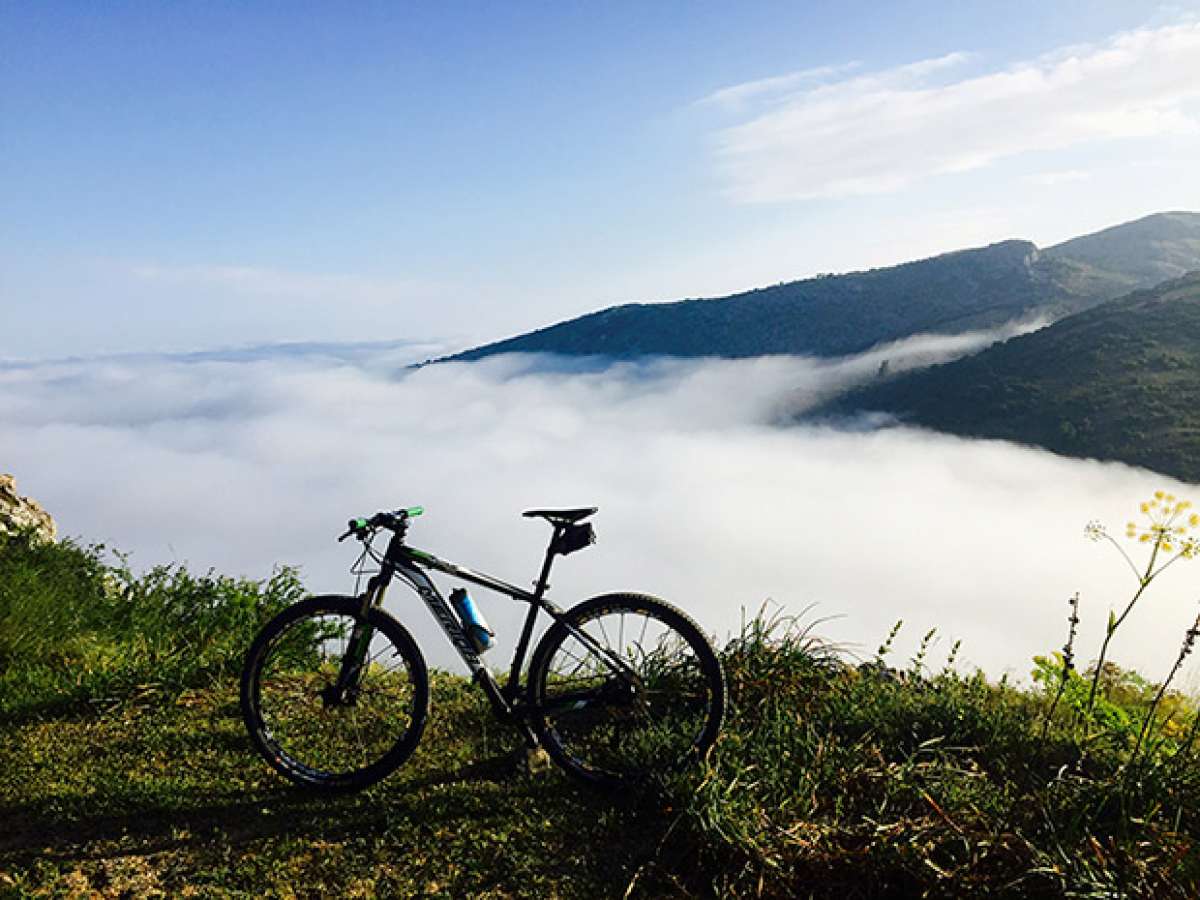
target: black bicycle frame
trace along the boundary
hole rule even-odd
[[[533,592],[405,545],[403,532],[393,533],[378,574],[372,577],[362,598],[364,615],[371,606],[381,606],[385,592],[396,574],[404,579],[421,597],[471,672],[473,678],[485,692],[498,716],[517,723],[531,747],[537,745],[536,737],[520,716],[522,709],[518,703],[520,676],[539,610],[543,610],[557,622],[563,622],[567,613],[544,597],[561,529],[556,525]],[[423,569],[431,569],[530,604],[511,665],[506,683],[501,688],[483,663],[454,612]],[[633,674],[628,665],[584,632],[567,622],[565,626],[573,636],[607,660],[615,672]]]

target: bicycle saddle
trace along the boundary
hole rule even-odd
[[[537,509],[525,511],[521,514],[525,517],[541,517],[554,524],[568,524],[582,521],[598,511],[597,506],[587,508],[565,509],[554,510],[550,509]]]

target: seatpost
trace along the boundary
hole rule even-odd
[[[535,594],[540,600],[548,586],[548,580],[551,569],[556,547],[563,527],[555,524],[551,541],[547,548],[541,572],[535,586]]]
[[[514,654],[508,679],[502,691],[503,695],[511,704],[520,692],[520,673],[532,634],[539,607],[537,602],[532,602],[529,607],[518,643]],[[546,552],[541,572],[535,585],[535,598],[540,601],[548,587],[548,580],[557,543],[560,536],[561,526],[555,524],[552,538]]]

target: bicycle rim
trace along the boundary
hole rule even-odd
[[[543,738],[553,756],[572,774],[587,781],[611,784],[639,781],[674,771],[702,755],[715,739],[724,705],[723,677],[713,651],[697,627],[684,614],[660,602],[634,597],[584,606],[569,621],[591,641],[558,627],[549,636],[535,672],[536,704],[541,716]]]
[[[329,787],[362,787],[384,776],[412,752],[423,726],[427,689],[423,664],[410,652],[399,625],[387,626],[382,616],[372,615],[369,640],[360,666],[350,664],[354,675],[347,681],[342,670],[358,618],[352,609],[329,606],[283,621],[263,646],[255,671],[252,708],[260,746],[271,763],[285,775],[298,783]],[[338,692],[339,676],[345,689]]]

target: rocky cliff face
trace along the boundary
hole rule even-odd
[[[17,493],[14,475],[0,473],[0,533],[14,533],[18,531],[29,529],[38,537],[47,541],[55,541],[57,534],[56,525],[52,517],[34,500],[21,496]]]

